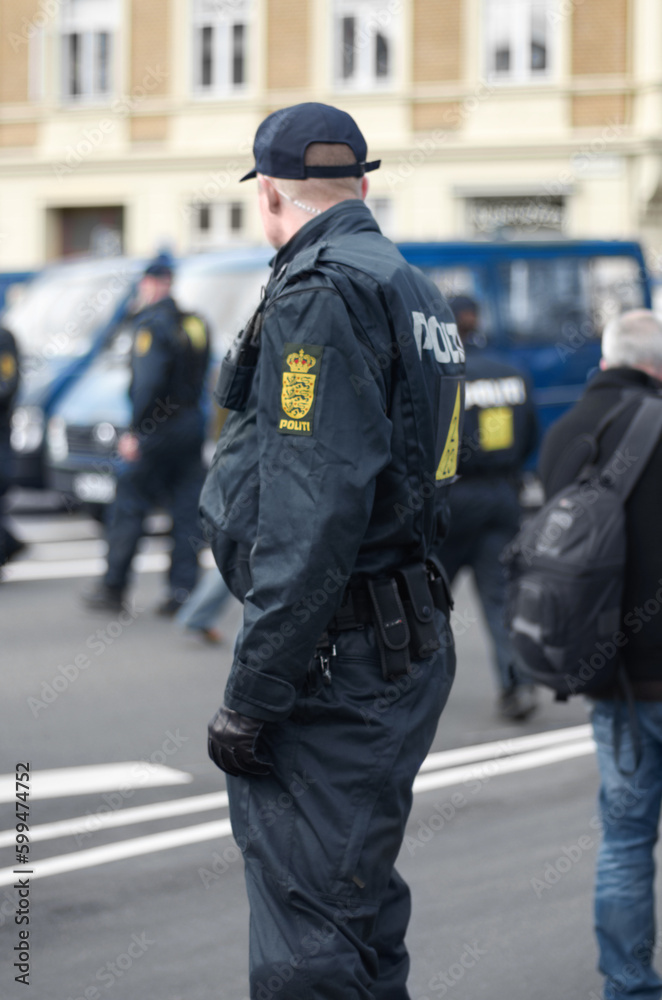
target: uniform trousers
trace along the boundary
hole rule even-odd
[[[508,690],[517,681],[508,631],[505,624],[506,575],[500,557],[505,547],[513,538],[519,527],[520,508],[516,489],[508,480],[496,478],[468,478],[454,484],[450,500],[450,532],[437,551],[451,582],[462,567],[471,567],[494,648],[497,679],[502,692]]]
[[[455,656],[451,631],[440,612],[436,613],[442,648],[426,660],[413,660],[409,673],[385,682],[372,626],[335,635],[337,656],[331,662],[331,682],[326,684],[314,660],[307,681],[288,720],[265,724],[259,745],[275,768],[267,777],[227,777],[233,833],[243,853],[250,910],[250,984],[252,1000],[270,1000],[275,996],[298,1000],[406,1000],[409,959],[404,939],[410,913],[409,889],[394,867],[411,807],[413,780],[431,745],[453,681]]]
[[[197,553],[201,534],[198,512],[198,505],[204,474],[201,458],[201,439],[199,434],[172,434],[170,427],[168,436],[149,443],[136,462],[127,463],[118,478],[116,499],[110,512],[107,530],[108,550],[108,566],[104,582],[110,588],[124,590],[127,584],[132,560],[143,532],[143,520],[156,505],[165,507],[171,512],[173,545],[168,576],[171,594],[183,602],[195,587],[198,571]]]

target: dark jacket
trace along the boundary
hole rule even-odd
[[[628,673],[633,680],[637,697],[662,699],[662,443],[661,439],[626,505],[628,550],[623,605],[623,629],[629,640],[623,648],[623,658]],[[637,408],[639,399],[662,392],[662,383],[639,370],[627,368],[615,368],[597,374],[589,384],[582,399],[550,429],[542,445],[539,462],[539,472],[548,497],[570,483],[580,469],[564,461],[564,454],[580,435],[593,432],[607,411],[618,403],[624,390],[634,390],[637,394],[631,405],[605,432],[600,443],[598,461],[601,466],[614,454]]]
[[[14,401],[19,385],[19,361],[16,343],[12,334],[0,326],[0,436],[8,438],[10,429],[11,417]]]
[[[467,345],[465,383],[465,415],[459,466],[459,472],[463,479],[490,476],[517,476],[525,460],[534,450],[537,439],[537,421],[528,378],[518,369],[485,356],[481,350]]]
[[[162,437],[175,422],[179,422],[190,411],[199,405],[209,359],[209,337],[205,324],[199,317],[181,313],[170,296],[144,309],[136,315],[133,350],[131,359],[132,377],[130,396],[133,407],[132,430],[149,437]],[[202,436],[202,419],[192,421]]]
[[[243,401],[224,389],[217,402],[234,407],[224,426],[201,499],[202,516],[212,534],[214,554],[228,585],[244,604],[244,621],[226,694],[227,706],[257,718],[276,719],[289,715],[323,630],[338,608],[347,582],[388,575],[405,564],[421,561],[429,554],[435,528],[435,500],[454,477],[461,428],[463,352],[451,311],[436,287],[406,261],[383,235],[362,201],[350,200],[338,204],[304,226],[276,256],[264,303],[259,356],[254,370],[225,361],[218,390],[232,374],[247,387]]]

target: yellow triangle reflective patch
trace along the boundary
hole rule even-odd
[[[454,477],[457,470],[459,443],[459,427],[461,408],[461,388],[458,384],[455,404],[446,441],[435,477],[436,481],[440,481]]]

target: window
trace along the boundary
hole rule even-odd
[[[395,14],[400,7],[397,1],[384,4],[384,0],[337,0],[334,4],[334,74],[337,85],[350,88],[369,89],[389,84],[393,76],[393,55]]]
[[[563,344],[566,339],[576,347],[578,335],[581,343],[601,336],[606,322],[623,311],[644,306],[644,291],[637,260],[627,257],[577,257],[569,256],[535,259],[515,258],[498,264],[498,284],[501,314],[509,336],[525,341],[544,341]]]
[[[490,80],[517,83],[549,78],[551,69],[550,46],[553,0],[485,0],[486,50],[487,75]]]
[[[119,21],[118,0],[65,0],[62,13],[62,93],[65,100],[101,100],[110,96],[113,90],[113,75],[114,41]]]
[[[222,95],[242,89],[247,81],[247,61],[249,0],[194,0],[193,66],[194,70],[193,87],[198,94]]]
[[[541,194],[529,196],[506,195],[493,197],[481,196],[467,199],[466,205],[468,229],[472,236],[519,239],[535,237],[541,238],[546,237],[553,238],[563,230],[565,222],[565,200],[563,196]]]
[[[192,221],[191,244],[191,250],[198,251],[220,247],[243,237],[245,229],[245,205],[241,202],[210,202],[194,205],[190,216]]]

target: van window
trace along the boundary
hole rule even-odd
[[[645,301],[643,280],[637,259],[626,256],[581,257],[568,255],[564,257],[531,259],[515,258],[497,263],[499,307],[508,338],[522,340],[555,342],[579,335],[586,340],[600,337],[607,321],[622,311],[643,306]]]
[[[495,330],[494,316],[491,298],[488,293],[487,280],[487,270],[479,266],[474,267],[460,266],[441,266],[421,269],[437,286],[449,302],[456,296],[462,295],[472,298],[478,306],[478,333],[482,340],[488,341],[494,336]]]

